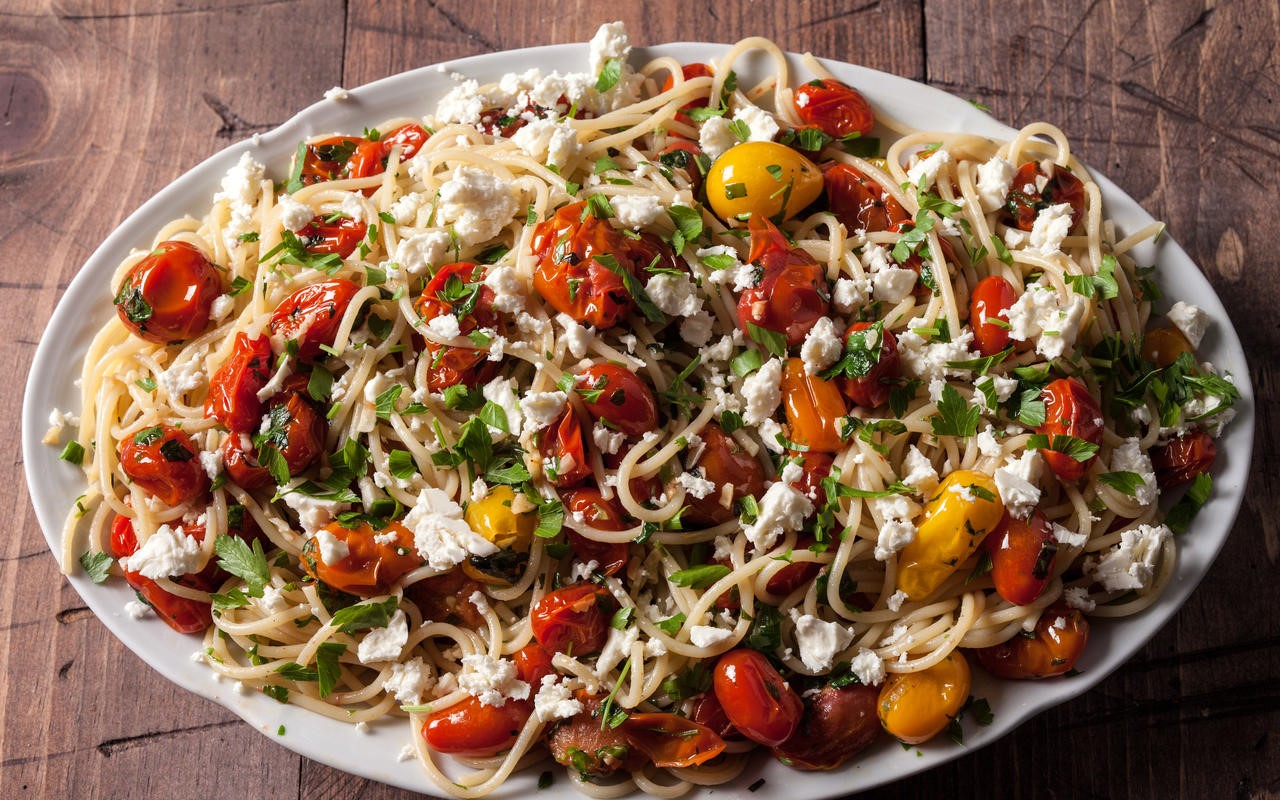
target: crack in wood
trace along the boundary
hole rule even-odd
[[[217,722],[157,731],[130,736],[111,739],[100,742],[96,747],[100,754],[108,758],[118,753],[141,746],[145,746],[149,742],[160,737],[165,737],[223,728],[241,724],[240,719],[234,719]]]
[[[1280,155],[1239,135],[1234,129],[1222,127],[1193,113],[1154,91],[1134,81],[1121,81],[1117,85],[1120,89],[1133,97],[1156,107],[1181,122],[1204,127],[1226,139],[1272,160],[1280,159]]]
[[[452,28],[485,47],[495,51],[501,49],[498,45],[488,39],[478,31],[468,26],[459,18],[443,8],[437,0],[428,0],[428,5],[447,21]]]
[[[205,103],[218,115],[222,123],[214,135],[219,138],[240,138],[247,134],[264,131],[277,127],[278,123],[252,123],[245,120],[233,111],[226,103],[216,96],[207,92],[203,92],[202,97]]]
[[[1145,723],[1151,728],[1174,724],[1182,725],[1244,716],[1258,718],[1280,712],[1280,684],[1272,682],[1232,686],[1217,690],[1191,695],[1137,700],[1107,696],[1108,701],[1121,707],[1098,714],[1094,714],[1067,725],[1068,730],[1110,725],[1129,721]]]
[[[1251,651],[1272,649],[1280,647],[1280,635],[1242,642],[1225,644],[1188,652],[1134,662],[1126,667],[1126,671],[1162,669],[1168,667],[1181,667],[1191,663],[1223,657],[1228,657]]]
[[[262,2],[254,2],[231,5],[215,5],[190,8],[177,8],[152,11],[105,13],[101,14],[57,14],[56,19],[63,22],[131,20],[155,17],[175,17],[196,14],[210,14],[253,9],[259,9],[279,5],[294,5],[296,0],[262,0]],[[47,15],[15,15],[14,16],[43,17]]]
[[[1171,47],[1178,44],[1184,39],[1198,32],[1207,27],[1208,20],[1214,14],[1215,8],[1205,8],[1197,18],[1170,41],[1169,46]]]
[[[92,616],[91,610],[85,606],[77,606],[59,611],[55,617],[58,622],[62,624],[68,624],[88,618]]]

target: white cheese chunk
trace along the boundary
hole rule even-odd
[[[1134,437],[1130,437],[1114,450],[1111,456],[1110,471],[1135,473],[1143,482],[1135,488],[1134,498],[1141,506],[1148,506],[1156,502],[1159,496],[1159,489],[1151,460],[1142,448],[1140,440]]]
[[[1070,292],[1065,303],[1053,287],[1039,284],[1030,284],[1012,306],[1001,314],[1006,317],[1010,325],[1009,337],[1020,342],[1035,339],[1037,352],[1049,359],[1060,358],[1074,345],[1079,334],[1079,327],[1090,305],[1086,297]]]
[[[120,560],[121,567],[126,571],[138,573],[147,578],[157,579],[181,576],[197,571],[201,564],[202,549],[199,542],[193,537],[186,535],[182,528],[164,524],[145,540],[133,554]]]
[[[1037,485],[1041,471],[1041,458],[1038,450],[1028,450],[1016,458],[1010,456],[1002,467],[995,469],[994,478],[998,492],[1005,507],[1011,516],[1021,519],[1028,518],[1041,498],[1041,491]]]
[[[1133,529],[1121,531],[1121,542],[1098,560],[1085,561],[1085,573],[1101,583],[1107,591],[1144,590],[1150,586],[1165,542],[1171,537],[1171,530],[1165,525],[1155,526],[1144,524]]]
[[[853,638],[852,632],[846,627],[838,622],[828,622],[811,615],[805,614],[794,617],[797,643],[801,661],[813,674],[830,670],[835,656],[849,646]]]
[[[534,701],[534,710],[539,721],[546,723],[575,716],[583,711],[583,704],[575,698],[571,689],[555,675],[544,675]]]
[[[504,659],[495,659],[485,654],[465,655],[461,660],[463,668],[457,675],[457,683],[460,688],[478,699],[482,705],[499,707],[504,705],[508,699],[524,700],[529,698],[531,689],[528,683],[517,679],[517,671],[514,662]]]
[[[804,363],[806,374],[815,375],[829,367],[841,358],[844,344],[833,320],[825,316],[820,318],[807,335],[801,347],[801,357]]]
[[[775,482],[769,486],[759,503],[759,515],[754,523],[743,527],[748,539],[758,551],[762,552],[769,549],[777,539],[789,531],[796,531],[802,528],[805,520],[814,510],[812,502],[801,492],[794,487],[784,482]]]
[[[757,426],[771,417],[781,401],[781,391],[782,361],[776,357],[768,361],[755,372],[748,376],[743,382],[741,393],[745,403],[743,418],[746,425]]]
[[[698,625],[690,627],[690,642],[697,647],[712,648],[732,638],[734,634],[733,630],[722,629],[711,626]]]
[[[1194,350],[1199,347],[1210,324],[1211,320],[1207,313],[1199,307],[1179,300],[1166,314],[1167,318],[1184,334]]]
[[[990,212],[1003,206],[1016,171],[1015,167],[1007,160],[998,155],[977,167],[977,190],[983,211]]]
[[[314,533],[318,548],[319,556],[322,563],[332,566],[337,564],[348,557],[350,553],[349,547],[345,541],[339,539],[327,529],[322,528]]]
[[[409,635],[406,616],[403,610],[397,609],[385,628],[375,628],[366,632],[358,644],[357,655],[362,664],[398,660]]]
[[[392,664],[390,674],[383,684],[383,691],[394,695],[397,702],[404,705],[416,705],[422,702],[423,696],[434,685],[434,668],[420,657],[416,657],[406,662]]]
[[[1072,227],[1072,206],[1068,203],[1060,203],[1043,208],[1035,219],[1029,240],[1029,248],[1046,257],[1052,256],[1060,252],[1060,246]]]
[[[626,194],[613,196],[610,202],[615,212],[617,221],[624,227],[635,230],[650,225],[660,218],[667,208],[660,197],[653,195],[642,195]]]
[[[463,509],[441,490],[426,486],[419,495],[417,502],[402,521],[406,528],[413,532],[416,550],[434,570],[444,570],[459,564],[471,555],[486,556],[497,554],[499,548],[472,530],[463,518]]]

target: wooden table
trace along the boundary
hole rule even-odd
[[[137,1],[132,7],[88,0],[8,0],[0,17],[0,304],[0,374],[25,377],[42,327],[71,277],[94,248],[132,209],[194,164],[232,142],[280,123],[334,85],[355,86],[405,69],[463,56],[544,43],[586,41],[600,23],[621,15],[638,45],[673,40],[731,41],[752,34],[772,35],[783,47],[863,64],[929,83],[989,105],[996,117],[1015,126],[1044,118],[1061,124],[1084,159],[1102,169],[1160,219],[1209,275],[1244,339],[1259,397],[1259,436],[1250,491],[1233,536],[1203,584],[1179,614],[1131,663],[1071,706],[1047,712],[992,747],[868,797],[1273,797],[1280,788],[1280,524],[1273,512],[1280,489],[1274,386],[1277,379],[1277,170],[1280,160],[1280,9],[1273,3],[1115,0],[1111,3],[989,2],[662,0],[599,12],[597,4],[382,0]],[[304,759],[254,733],[229,712],[170,684],[118,644],[61,578],[37,527],[25,487],[18,436],[11,436],[0,462],[8,529],[0,548],[0,795],[7,797],[197,797],[219,792],[271,798],[407,797]],[[17,428],[22,380],[9,379],[0,393],[4,418]]]

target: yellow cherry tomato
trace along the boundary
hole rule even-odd
[[[822,172],[813,162],[789,147],[773,142],[747,142],[732,147],[713,162],[706,176],[706,194],[713,211],[729,225],[741,224],[753,213],[773,218],[780,213],[783,219],[792,217],[819,197],[823,188]]]
[[[1142,347],[1142,357],[1160,367],[1167,367],[1176,361],[1183,353],[1194,352],[1191,343],[1181,331],[1171,326],[1156,328],[1146,333]]]
[[[537,514],[530,512],[517,514],[511,509],[516,495],[510,486],[501,485],[491,487],[483,499],[469,505],[464,516],[465,520],[473,530],[501,549],[519,552],[529,552],[533,533],[537,526]]]
[[[901,741],[910,744],[918,744],[927,741],[944,729],[964,705],[969,695],[971,680],[970,669],[963,655],[956,649],[939,663],[919,672],[891,674],[880,691],[877,705],[880,722],[887,732]]]
[[[1004,508],[994,481],[990,476],[973,470],[956,470],[944,479],[927,505],[915,538],[902,551],[899,557],[898,586],[912,600],[921,600],[934,592],[978,547],[989,532],[997,526],[1003,514]]]

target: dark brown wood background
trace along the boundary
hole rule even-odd
[[[682,40],[731,41],[751,34],[771,35],[784,47],[891,71],[983,102],[1010,125],[1046,118],[1062,125],[1085,160],[1102,169],[1160,219],[1209,275],[1244,339],[1258,395],[1258,441],[1248,499],[1222,556],[1184,609],[1132,662],[1076,703],[1046,713],[990,748],[868,796],[922,798],[942,796],[1215,798],[1280,796],[1280,550],[1277,379],[1279,276],[1275,262],[1280,158],[1280,9],[1275,2],[972,0],[754,1],[659,0],[624,4],[506,0],[139,0],[133,4],[80,0],[5,0],[0,5],[0,303],[0,415],[16,431],[24,382],[40,331],[81,262],[134,207],[205,157],[236,140],[276,125],[335,85],[354,86],[413,67],[507,48],[587,40],[600,22],[624,18],[638,45]],[[1,511],[8,524],[0,540],[0,797],[194,797],[229,791],[248,798],[399,798],[409,796],[305,760],[250,730],[228,711],[169,684],[110,636],[61,577],[38,529],[25,487],[18,436],[0,445]]]

